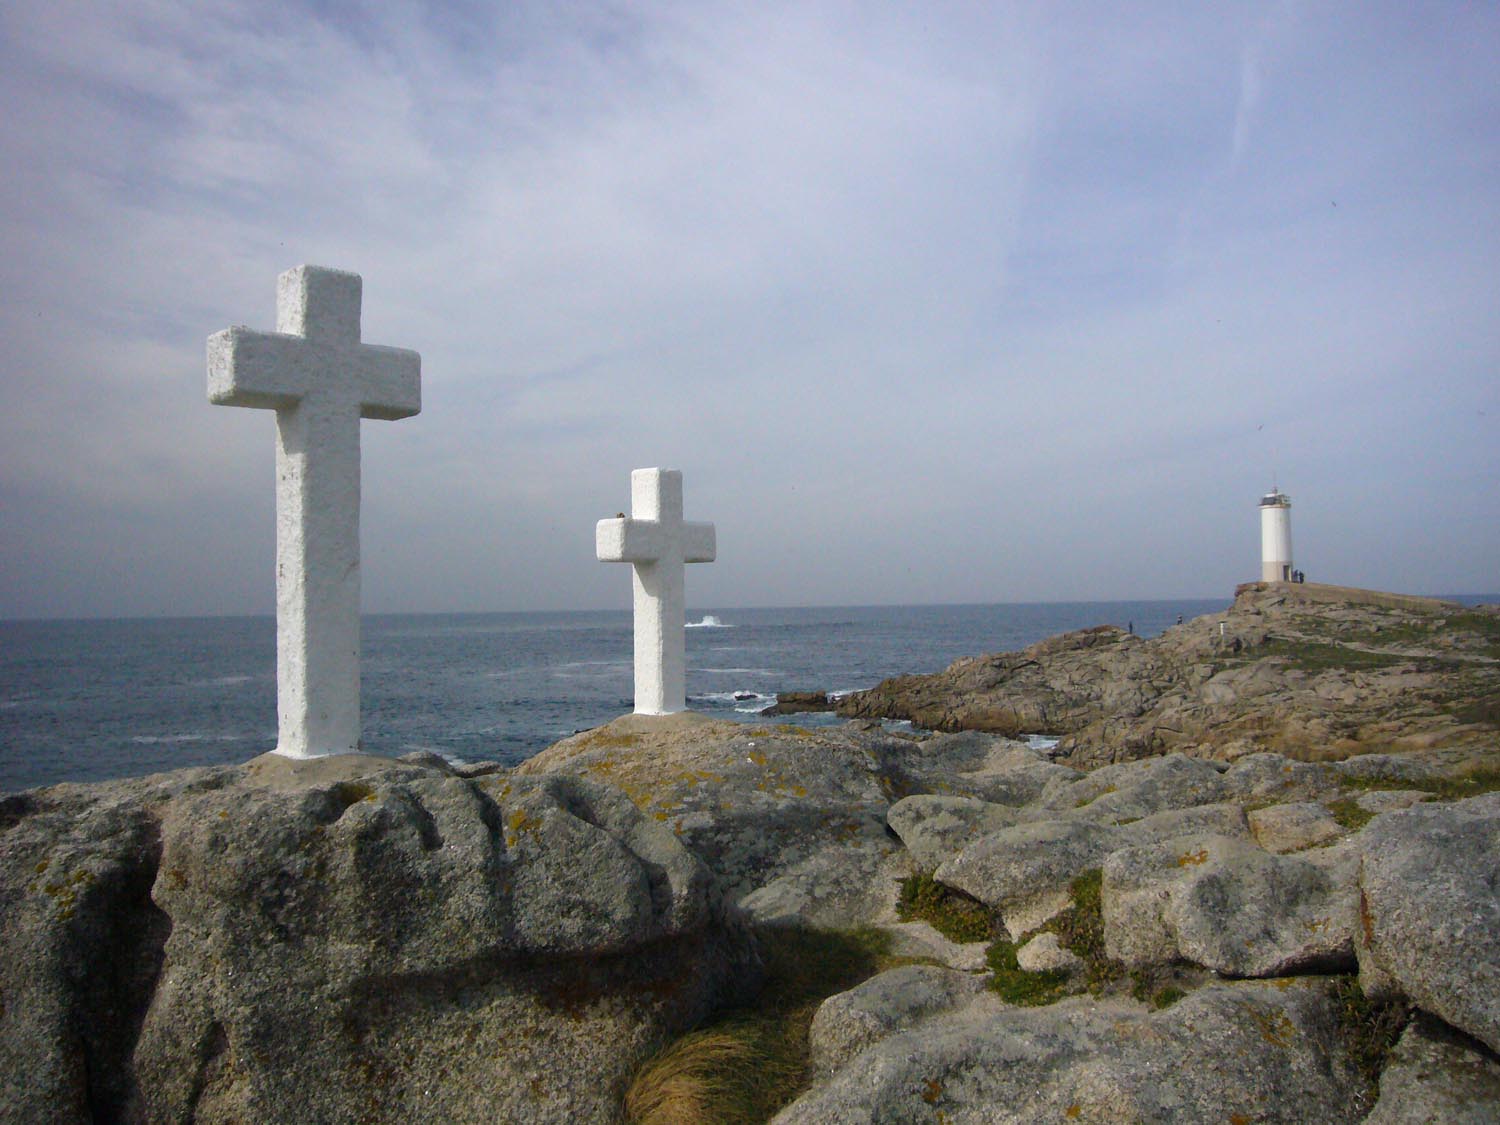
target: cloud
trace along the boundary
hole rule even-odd
[[[357,269],[365,276],[364,337],[424,354],[424,414],[364,427],[366,595],[372,609],[509,608],[624,604],[619,576],[592,561],[591,523],[624,503],[630,467],[672,463],[686,471],[689,515],[718,520],[723,549],[714,567],[696,568],[694,596],[724,604],[1214,595],[1254,572],[1254,500],[1274,466],[1304,512],[1372,504],[1382,488],[1403,500],[1403,533],[1431,546],[1379,552],[1374,583],[1415,589],[1494,584],[1495,110],[1480,44],[1496,17],[1478,9],[1414,23],[1397,6],[1373,5],[1358,18],[1290,6],[1126,13],[1110,5],[924,9],[889,4],[251,5],[230,0],[124,6],[20,2],[0,16],[0,475],[5,503],[0,613],[232,612],[269,609],[271,418],[208,407],[203,397],[203,338],[231,322],[270,328],[276,273],[300,261]],[[1372,533],[1385,515],[1338,511],[1347,546],[1299,523],[1298,539],[1325,556],[1309,573],[1368,571]],[[72,563],[99,551],[98,527],[122,578],[96,578]],[[1422,451],[1441,448],[1445,468],[1425,467]]]

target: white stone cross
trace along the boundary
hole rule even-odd
[[[596,554],[600,561],[633,563],[635,713],[658,715],[685,711],[685,563],[713,562],[717,551],[714,524],[683,521],[682,473],[676,469],[644,468],[631,472],[632,516],[601,520],[596,527]]]
[[[353,752],[360,746],[360,578],[359,574],[360,418],[399,420],[420,411],[420,356],[414,351],[360,343],[361,279],[358,274],[303,265],[278,277],[276,333],[257,332],[237,325],[208,338],[208,397],[213,404],[271,409],[276,412],[277,637],[278,753],[295,759]]]

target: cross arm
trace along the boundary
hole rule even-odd
[[[716,555],[716,528],[712,522],[684,522],[683,527],[683,543],[684,563],[714,562]]]
[[[655,562],[662,556],[663,536],[659,524],[654,521],[643,521],[625,517],[599,520],[596,527],[596,555],[599,561],[630,562]]]
[[[359,389],[361,416],[368,419],[397,420],[420,413],[420,354],[413,350],[375,345],[361,345]]]
[[[241,326],[235,326],[213,334],[207,341],[208,395],[210,402],[220,405],[283,409],[294,405],[309,389],[317,361],[302,338],[286,334],[261,332]]]

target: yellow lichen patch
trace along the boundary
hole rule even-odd
[[[929,1105],[935,1104],[941,1097],[943,1093],[943,1083],[937,1079],[929,1079],[924,1082],[921,1097]]]
[[[655,819],[663,822],[669,819],[669,813],[665,811],[659,811],[653,814]]]
[[[44,858],[35,865],[35,872],[39,875],[44,873],[49,866],[50,860]]]
[[[604,748],[619,749],[634,747],[639,743],[639,738],[636,734],[610,732],[602,729],[580,737],[579,748],[598,749]]]
[[[1260,1012],[1251,1008],[1249,1013],[1256,1024],[1264,1041],[1274,1046],[1288,1047],[1296,1037],[1296,1028],[1285,1012],[1269,1013]]]
[[[1308,931],[1315,934],[1325,932],[1329,927],[1332,921],[1327,918],[1308,920],[1305,924]]]
[[[1208,850],[1205,848],[1194,852],[1188,852],[1179,856],[1177,860],[1177,866],[1182,867],[1193,865],[1200,865],[1206,862],[1208,858]]]
[[[767,756],[762,752],[757,750],[747,754],[747,759],[754,764],[763,768],[767,763]]]
[[[1081,1116],[1082,1109],[1081,1105],[1077,1103],[1073,1103],[1067,1107],[1064,1113],[1065,1118],[1075,1119]]]
[[[518,841],[522,833],[536,834],[543,822],[540,817],[533,816],[523,809],[516,809],[511,812],[506,820],[507,829],[506,842],[507,847],[514,847]]]

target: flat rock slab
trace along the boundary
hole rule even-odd
[[[1356,898],[1352,856],[1340,872],[1295,856],[1273,856],[1243,840],[1215,835],[1183,837],[1116,851],[1103,864],[1102,897],[1107,954],[1131,966],[1163,964],[1180,958],[1232,977],[1268,977],[1300,972],[1333,972],[1353,969]]]
[[[1422,804],[1375,818],[1360,835],[1360,921],[1358,952],[1362,978],[1376,986],[1392,980],[1417,1005],[1486,1044],[1492,1050],[1500,1051],[1500,792],[1450,803]]]
[[[1015,826],[1018,815],[1013,808],[975,798],[924,794],[904,798],[889,809],[886,816],[887,823],[910,852],[916,869],[931,872],[976,838]]]
[[[1256,842],[1269,853],[1286,854],[1329,843],[1344,835],[1345,830],[1334,818],[1325,806],[1317,802],[1295,802],[1251,810],[1247,815],[1251,832]]]
[[[1339,1125],[1359,1121],[1361,1082],[1337,1048],[1333,1005],[1323,984],[1277,986],[1244,983],[1208,985],[1161,1012],[1123,1001],[1068,1000],[1045,1008],[996,1008],[985,998],[948,1016],[939,1015],[869,1045],[774,1119],[780,1125],[852,1125],[937,1121],[1020,1125],[1056,1121],[1117,1122],[1162,1121],[1219,1125],[1236,1120],[1303,1125],[1310,1121]]]

